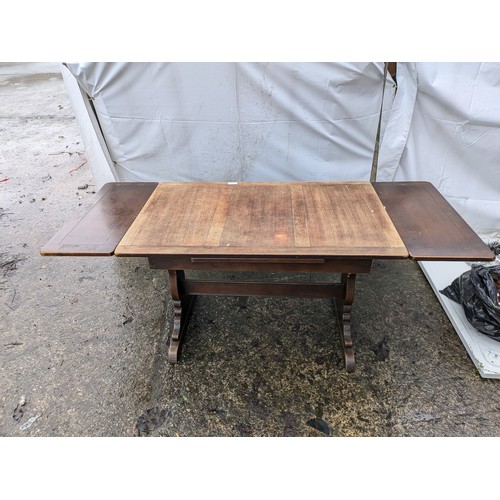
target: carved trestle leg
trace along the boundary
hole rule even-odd
[[[170,338],[167,359],[170,364],[175,364],[178,362],[181,346],[182,338],[187,327],[187,320],[192,308],[193,297],[184,294],[183,283],[185,278],[184,271],[168,270],[170,285],[170,291],[174,308],[174,313],[173,326]]]
[[[340,302],[340,307],[338,307],[336,303],[337,316],[340,330],[342,346],[344,354],[344,359],[345,367],[347,372],[353,372],[355,368],[354,350],[351,332],[351,309],[354,298],[355,282],[356,274],[342,274],[341,283],[344,288],[343,298]]]

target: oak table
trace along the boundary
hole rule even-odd
[[[332,299],[337,315],[346,370],[352,372],[355,366],[350,321],[357,273],[370,273],[373,259],[460,260],[494,260],[494,255],[437,190],[428,182],[380,183],[358,182],[297,182],[251,183],[184,182],[180,183],[109,183],[100,190],[93,205],[81,216],[61,229],[41,250],[41,255],[115,255],[119,257],[147,257],[151,268],[168,270],[174,310],[174,321],[169,343],[168,362],[177,363],[192,304],[192,298],[197,295],[271,296],[275,295]],[[273,271],[341,274],[338,282],[285,282],[187,279],[185,270]]]

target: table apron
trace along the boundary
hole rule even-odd
[[[372,266],[372,258],[363,258],[299,257],[226,257],[184,256],[149,256],[148,259],[150,268],[155,269],[182,270],[210,270],[233,271],[302,272],[317,272],[356,273],[369,273]]]

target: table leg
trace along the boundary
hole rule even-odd
[[[174,308],[174,316],[172,332],[171,333],[167,359],[170,364],[177,364],[179,357],[182,338],[187,327],[188,318],[191,312],[194,297],[184,294],[184,284],[185,276],[184,271],[168,270],[170,283],[170,291]]]
[[[355,368],[354,350],[351,332],[351,309],[354,298],[355,282],[356,274],[347,274],[343,273],[341,279],[341,283],[344,288],[343,297],[340,301],[335,302],[335,306],[340,332],[341,341],[344,354],[344,359],[345,367],[347,372],[353,372]]]

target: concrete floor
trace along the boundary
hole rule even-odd
[[[91,201],[94,187],[77,125],[57,64],[0,64],[0,181],[0,212],[0,436],[500,436],[500,381],[480,377],[418,266],[410,261],[375,261],[372,273],[358,277],[353,314],[357,369],[352,375],[344,372],[333,314],[327,301],[280,298],[198,298],[179,365],[166,364],[166,332],[172,318],[165,272],[150,270],[145,259],[40,257],[39,248],[68,220]]]

